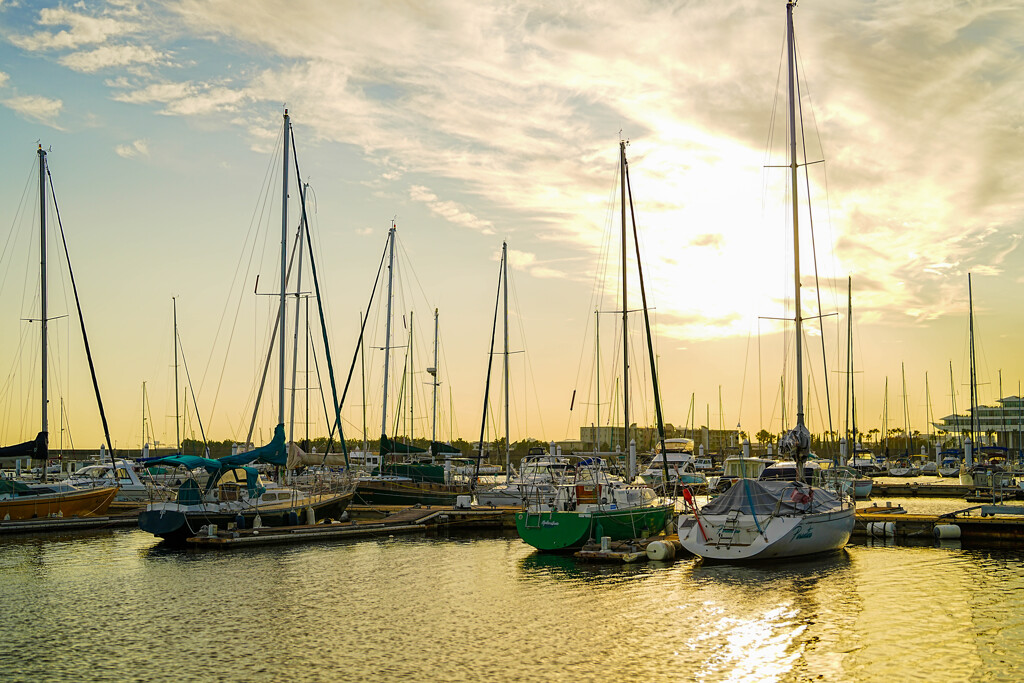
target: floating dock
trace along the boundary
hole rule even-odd
[[[854,535],[869,538],[908,540],[928,538],[945,539],[959,539],[965,542],[980,545],[990,543],[1024,545],[1024,506],[978,505],[942,515],[927,514],[880,512],[857,512]]]
[[[0,536],[20,534],[57,533],[73,531],[106,529],[132,527],[137,526],[138,522],[138,510],[128,513],[94,517],[72,517],[68,518],[54,517],[48,517],[25,520],[16,520],[0,521]]]
[[[371,517],[360,521],[336,522],[284,527],[267,527],[256,529],[219,529],[206,527],[206,532],[186,540],[193,547],[228,549],[242,546],[246,547],[369,537],[389,536],[399,534],[422,533],[454,528],[506,528],[510,522],[514,528],[514,516],[519,507],[495,508],[458,508],[435,506],[405,508],[394,506],[350,506],[349,511],[353,517]]]
[[[874,481],[872,484],[871,497],[944,497],[965,499],[969,497],[984,498],[992,498],[993,492],[991,487],[966,486],[958,483],[954,484],[909,482],[885,483]],[[1015,497],[1024,497],[1024,490],[1017,488],[996,489],[995,495],[997,499],[1001,497],[1008,499]]]

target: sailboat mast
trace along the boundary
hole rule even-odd
[[[503,285],[503,328],[504,336],[503,359],[504,393],[505,449],[505,472],[510,473],[510,447],[509,440],[510,436],[509,421],[509,340],[508,317],[508,293],[507,243],[503,241],[502,260],[506,265],[502,269]]]
[[[282,185],[282,219],[281,242],[280,285],[280,297],[278,318],[279,346],[279,381],[278,424],[284,425],[285,387],[285,326],[286,304],[287,252],[288,204],[289,140],[290,121],[287,109],[285,109],[283,120],[283,162]]]
[[[414,425],[414,398],[413,394],[414,386],[413,378],[414,360],[413,356],[414,352],[413,341],[414,328],[413,323],[413,311],[410,311],[409,318],[409,337],[408,342],[409,346],[408,351],[409,363],[408,376],[409,380],[408,384],[409,390],[408,394],[409,400],[409,422],[408,433],[409,445],[412,446]]]
[[[386,313],[386,328],[384,352],[385,352],[384,367],[382,411],[382,425],[381,430],[382,438],[387,432],[387,399],[389,372],[392,314],[394,249],[395,231],[395,225],[393,220],[389,233],[388,287]]]
[[[303,258],[304,252],[302,241],[302,233],[305,225],[300,222],[298,244],[298,263],[295,296],[296,305],[295,314],[295,323],[293,339],[293,358],[291,380],[291,396],[288,440],[289,444],[294,443],[294,424],[296,404],[297,374],[298,366],[297,362],[299,331],[300,327],[299,304],[301,293],[301,285]],[[302,200],[306,197],[306,192],[302,192]],[[308,183],[305,188],[308,193]]]
[[[48,334],[46,249],[47,244],[46,235],[46,206],[45,175],[46,153],[40,144],[38,148],[39,168],[40,224],[40,269],[41,287],[40,291],[41,303],[40,315],[41,329],[41,432],[45,441],[48,434],[48,368],[47,364]],[[46,462],[43,462],[44,482],[45,480]]]
[[[437,379],[438,357],[438,309],[435,307],[435,315],[434,354],[434,358],[432,378],[432,407],[431,422],[432,426],[431,437],[431,444],[437,441],[436,432],[437,404],[437,388],[438,384]]]
[[[176,440],[176,451],[180,453],[181,447],[180,424],[180,407],[179,386],[178,367],[179,363],[178,358],[178,338],[176,308],[176,298],[172,296],[173,320],[174,351],[175,401],[175,418]]]
[[[628,317],[627,277],[627,250],[626,191],[626,173],[625,140],[620,140],[620,169],[621,191],[621,223],[622,297],[623,386],[624,442],[623,447],[624,452],[628,454],[629,450],[630,437],[629,430],[630,426],[629,413],[629,378]]]
[[[973,302],[971,279],[971,274],[968,272],[969,294],[969,325],[970,339],[969,343],[970,357],[970,382],[971,438],[973,443],[977,444],[976,424],[977,404],[977,384],[975,354]]]
[[[798,431],[804,425],[802,323],[799,240],[799,213],[797,187],[798,179],[795,94],[796,81],[795,42],[792,13],[795,2],[791,0],[787,4],[787,41],[788,63],[787,71],[789,96],[789,121],[791,186],[793,221],[795,329],[797,424]],[[805,456],[802,443],[797,448],[796,456],[798,480],[803,481],[804,475],[802,463]]]
[[[363,447],[364,459],[367,448],[366,407],[367,409],[366,400],[365,363],[365,346],[360,339],[361,384],[362,423],[363,443]],[[360,330],[363,330],[363,315],[360,311]]]
[[[599,444],[601,439],[599,437],[601,429],[601,409],[600,392],[601,388],[600,375],[601,357],[600,352],[599,311],[595,310],[595,344],[596,366],[596,384],[597,402],[596,406],[597,418],[597,433],[594,440]]]
[[[949,363],[951,394],[951,398],[953,413],[956,429],[958,447],[962,442],[962,432],[959,419],[959,415],[957,413],[955,395],[955,388],[952,364],[951,360]]]
[[[844,430],[846,434],[848,455],[853,452],[853,444],[851,443],[850,422],[852,411],[851,396],[852,398],[853,372],[853,355],[852,332],[852,276],[848,276],[848,328],[846,394],[846,409],[845,413],[846,423]],[[854,434],[853,441],[856,438]]]

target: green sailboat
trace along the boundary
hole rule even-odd
[[[622,279],[622,318],[623,374],[622,378],[625,434],[630,455],[626,482],[611,476],[599,458],[574,456],[571,478],[557,484],[555,498],[549,501],[524,499],[523,509],[516,516],[517,530],[522,540],[541,551],[567,551],[581,548],[588,543],[607,537],[614,541],[646,537],[660,533],[671,524],[675,509],[675,500],[658,497],[656,491],[644,484],[630,484],[636,476],[635,442],[629,437],[629,363],[627,285],[627,192],[632,216],[632,200],[628,177],[624,139],[620,144]],[[661,451],[666,451],[664,427],[642,267],[639,256],[639,243],[634,219],[633,230],[653,389]],[[667,461],[662,458],[663,482],[670,482]]]

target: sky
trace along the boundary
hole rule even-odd
[[[618,169],[619,140],[624,138],[666,421],[779,432],[794,413],[792,319],[792,232],[787,190],[784,70],[785,2],[315,2],[311,0],[31,2],[0,0],[0,206],[6,225],[0,264],[0,443],[32,438],[39,424],[37,144],[46,149],[113,440],[118,448],[175,441],[173,296],[188,379],[178,385],[209,438],[245,439],[269,337],[280,248],[280,136],[283,108],[290,110],[303,182],[311,188],[311,222],[336,375],[344,385],[364,311],[369,319],[365,377],[368,435],[380,433],[384,357],[382,297],[366,308],[391,221],[397,224],[396,313],[388,428],[410,401],[397,402],[413,312],[412,428],[418,437],[430,433],[433,312],[438,309],[439,437],[479,438],[501,245],[509,246],[511,436],[547,439],[577,438],[579,425],[621,423],[621,379]],[[968,273],[972,274],[980,402],[1015,394],[1022,377],[1022,193],[1024,189],[1024,16],[1013,2],[803,2],[794,11],[807,162],[801,181],[801,279],[806,325],[808,420],[812,432],[827,429],[826,378],[834,429],[844,421],[848,276],[852,279],[855,392],[859,427],[905,426],[925,433],[927,414],[941,417],[968,404]],[[51,443],[97,448],[102,436],[65,271],[58,261],[51,266]],[[640,314],[630,315],[631,419],[649,424],[655,419]],[[358,365],[344,412],[346,436],[362,434],[362,375]],[[254,436],[267,440],[278,413],[276,361]],[[501,433],[500,354],[495,357],[486,437]],[[306,371],[301,348],[294,387],[330,386]],[[629,310],[640,308],[635,257],[630,255]],[[58,236],[50,235],[50,259],[62,254]],[[288,230],[298,226],[294,186]],[[325,432],[322,406],[310,429]],[[199,423],[190,416],[185,431],[198,436]]]

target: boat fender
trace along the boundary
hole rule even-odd
[[[235,519],[236,528],[241,529],[245,529],[245,518],[240,512]]]
[[[961,530],[959,526],[954,524],[939,524],[934,526],[933,531],[936,539],[961,539]]]
[[[895,524],[892,522],[871,522],[867,524],[867,533],[869,537],[876,538],[887,538],[895,536]]]
[[[602,536],[600,540],[601,542],[601,552],[605,553],[610,552],[610,547],[611,537],[607,536]]]
[[[650,542],[646,549],[646,553],[649,560],[656,561],[670,561],[675,559],[675,545],[669,542],[657,541]]]
[[[256,529],[263,527],[261,516],[257,513],[253,521],[253,528]]]
[[[306,524],[311,525],[316,525],[316,514],[314,508],[311,506],[307,506],[306,511]]]

